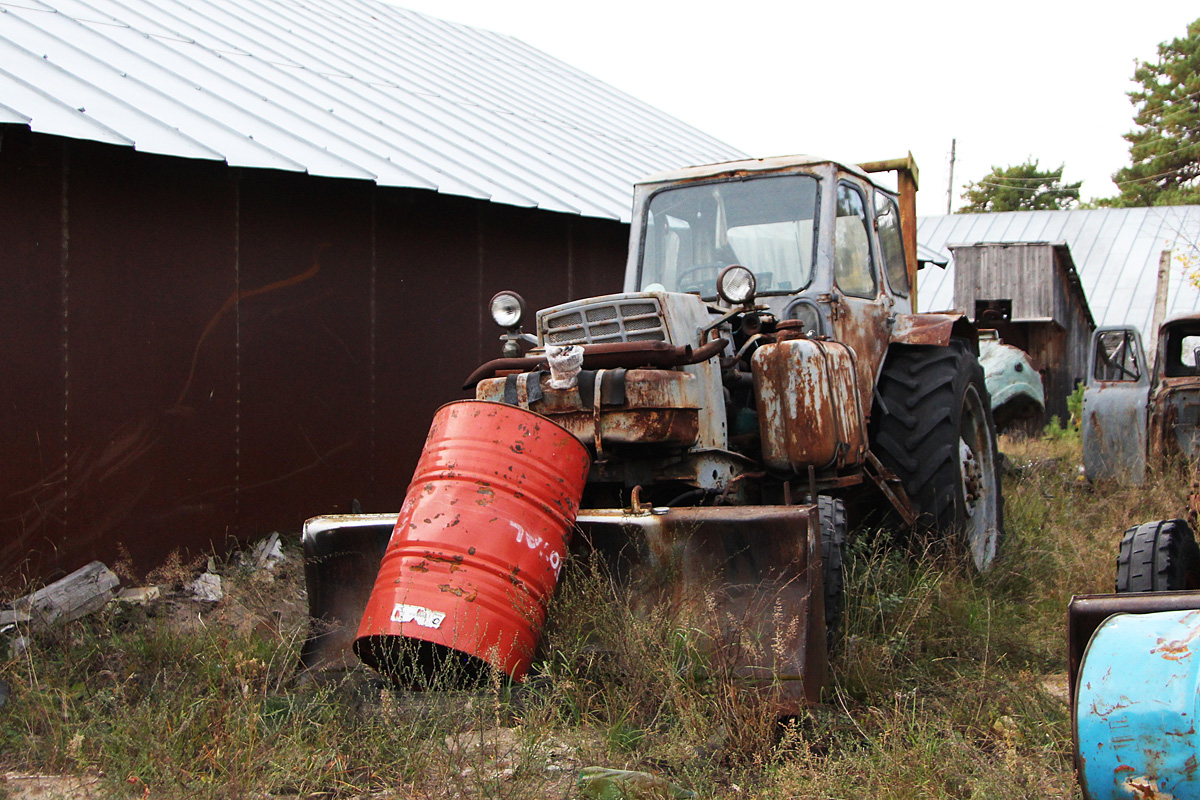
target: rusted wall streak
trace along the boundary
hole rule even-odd
[[[480,315],[484,301],[500,288],[517,289],[534,308],[568,300],[568,285],[582,295],[620,290],[627,225],[367,184],[140,154],[122,148],[60,139],[11,128],[0,143],[0,320],[6,375],[0,399],[0,577],[23,564],[32,574],[49,577],[97,558],[112,563],[122,540],[143,570],[180,543],[197,550],[276,529],[296,530],[308,516],[348,510],[353,497],[369,511],[390,510],[402,499],[433,412],[441,403],[464,396],[459,386],[481,357],[499,356],[498,331]]]

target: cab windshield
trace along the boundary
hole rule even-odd
[[[811,280],[816,238],[816,212],[818,205],[818,178],[804,175],[785,175],[691,185],[659,191],[651,199],[646,215],[641,255],[640,286],[643,290],[661,285],[665,290],[699,294],[703,299],[716,299],[716,279],[723,268],[734,263],[744,265],[756,275],[758,294],[786,294],[804,289]]]

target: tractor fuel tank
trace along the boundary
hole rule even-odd
[[[859,466],[865,458],[866,438],[856,379],[854,352],[843,343],[807,338],[795,338],[757,348],[751,361],[757,401],[763,461],[772,469],[800,472],[811,466],[818,468]]]

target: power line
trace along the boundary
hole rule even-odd
[[[1009,184],[983,181],[973,183],[976,186],[986,186],[1036,194],[1038,193],[1068,194],[1074,191],[1078,191],[1076,187],[1055,187],[1049,186],[1046,188],[1015,186]]]

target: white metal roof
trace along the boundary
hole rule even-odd
[[[377,182],[601,218],[630,219],[630,185],[647,174],[669,168],[745,157],[741,152],[513,38],[441,20],[369,0],[0,0],[0,123],[25,124],[36,132],[134,147],[138,151]]]
[[[1200,242],[1200,206],[1165,206],[1157,207],[995,213],[922,217],[918,220],[918,243],[950,259],[949,244],[1033,242],[1066,242],[1097,325],[1129,324],[1140,328],[1145,341],[1153,341],[1152,325],[1160,255],[1164,249],[1173,249],[1166,316],[1200,311],[1200,291],[1188,278],[1181,257]],[[918,297],[921,311],[953,307],[953,261],[945,270],[931,265],[921,271],[918,281]]]

